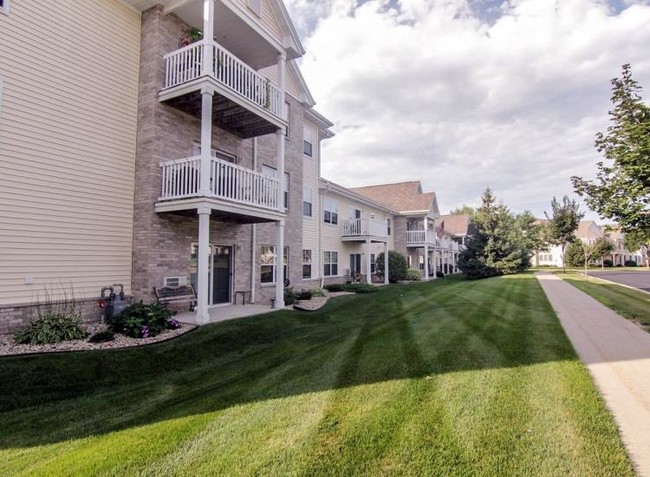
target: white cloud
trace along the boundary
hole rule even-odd
[[[603,0],[512,0],[501,5],[501,15],[489,24],[480,20],[466,0],[372,0],[361,3],[351,0],[289,0],[288,6],[300,30],[310,33],[304,41],[308,52],[300,65],[321,112],[334,122],[337,136],[323,144],[323,176],[349,186],[404,180],[421,179],[424,189],[437,191],[442,212],[466,202],[476,205],[483,189],[489,185],[514,210],[531,209],[540,216],[552,197],[571,193],[570,175],[594,176],[598,156],[593,147],[594,134],[607,128],[611,78],[619,74],[622,63],[631,63],[634,77],[650,93],[650,57],[646,54],[650,39],[650,6],[645,2],[632,4],[616,14]]]

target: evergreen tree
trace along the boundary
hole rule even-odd
[[[491,190],[487,188],[482,197],[482,205],[478,208],[474,219],[475,231],[467,244],[466,249],[461,252],[459,259],[459,267],[468,278],[474,279],[513,273],[523,270],[530,265],[530,251],[526,236],[528,232],[524,232],[531,223],[527,217],[519,219],[512,214],[505,205],[498,203]],[[526,229],[522,228],[522,224],[527,224]]]

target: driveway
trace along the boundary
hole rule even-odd
[[[590,270],[589,275],[593,276],[614,282],[626,285],[646,291],[650,292],[650,271],[603,271]]]

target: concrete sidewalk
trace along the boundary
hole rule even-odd
[[[639,476],[650,477],[650,335],[635,324],[618,315],[588,295],[550,273],[540,272],[536,275],[568,336],[581,359],[586,365],[615,419],[626,447]]]

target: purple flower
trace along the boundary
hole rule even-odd
[[[148,326],[144,325],[141,329],[141,336],[142,338],[146,338],[149,337],[149,333],[150,333]]]

